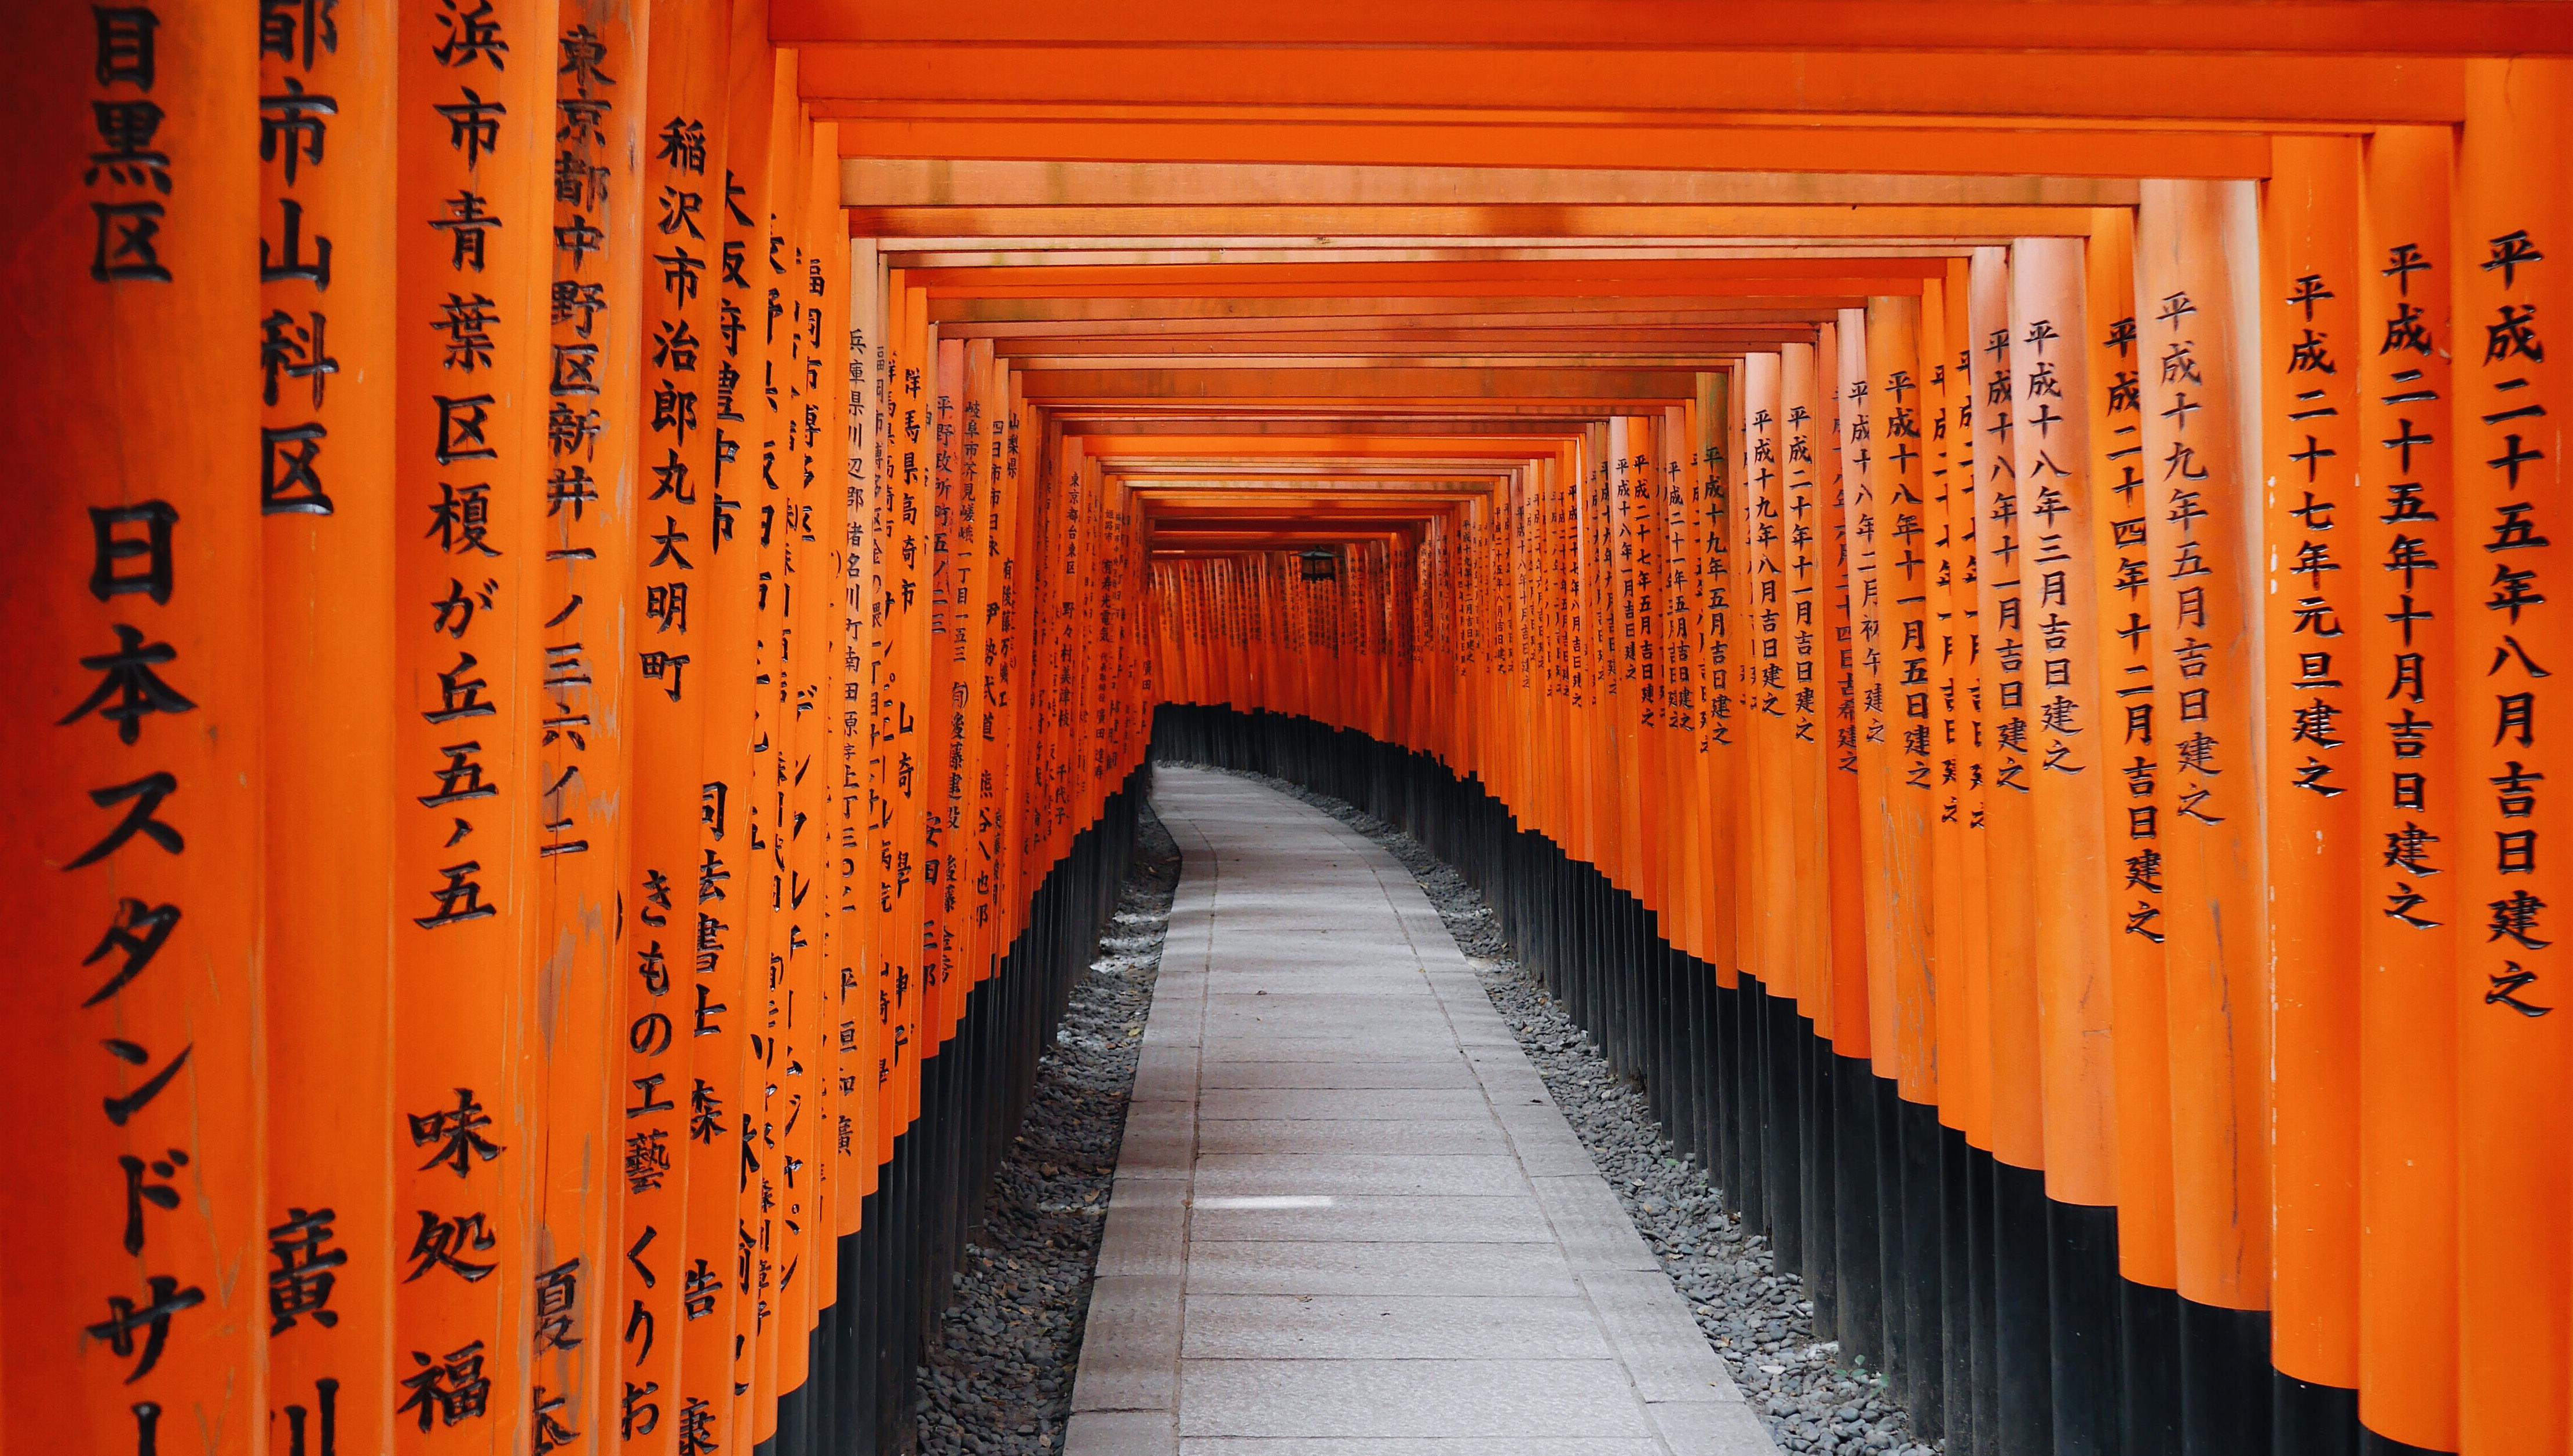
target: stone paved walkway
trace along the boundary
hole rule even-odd
[[[1186,858],[1139,1070],[1079,1370],[1068,1450],[1080,1456],[1766,1456],[1774,1449],[1408,873],[1353,831],[1292,799],[1223,773],[1159,768],[1153,801]]]

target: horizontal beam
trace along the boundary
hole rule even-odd
[[[1496,327],[1478,329],[1342,330],[1279,334],[1246,332],[1168,337],[1152,332],[1117,336],[995,341],[995,354],[1018,361],[1042,358],[1130,359],[1140,357],[1210,358],[1249,353],[1285,359],[1300,356],[1328,357],[1342,354],[1446,356],[1473,350],[1540,355],[1553,351],[1632,350],[1674,352],[1813,342],[1812,328],[1789,326],[1628,325],[1618,327],[1541,329]]]
[[[1578,403],[1695,398],[1699,371],[1690,369],[1432,368],[1407,366],[1370,368],[1073,368],[1025,373],[1024,396],[1033,403],[1240,400],[1327,403],[1470,400]]]
[[[1185,512],[1221,512],[1236,508],[1279,513],[1300,506],[1355,501],[1365,506],[1393,509],[1469,499],[1487,493],[1489,482],[1457,482],[1456,488],[1429,490],[1419,488],[1428,478],[1357,477],[1328,480],[1174,479],[1152,474],[1121,473],[1120,480],[1139,497],[1147,515],[1159,516]]]
[[[1623,243],[1608,240],[1358,239],[1221,239],[1125,240],[1095,249],[1089,240],[1052,238],[1002,239],[874,240],[887,267],[904,269],[1195,266],[1232,263],[1302,264],[1319,262],[1532,261],[1734,260],[1794,255],[1859,260],[1894,258],[1966,259],[1975,247],[2004,246],[2019,236],[2075,236],[2061,233],[1945,237],[1933,239],[1859,237],[1826,239],[1789,236],[1771,239],[1731,238]],[[2090,209],[2095,220],[2108,214]]]
[[[1552,123],[1395,123],[1382,120],[1269,122],[1197,118],[1158,120],[1111,118],[1044,120],[870,116],[864,104],[814,102],[816,119],[836,121],[842,157],[1064,161],[1140,161],[1724,170],[1729,167],[1830,173],[2037,174],[2126,178],[2264,179],[2270,171],[2269,140],[2261,134],[2118,127],[2024,127],[2007,130],[1922,125],[1895,129],[1866,127],[1669,125],[1575,127]]]
[[[1136,441],[1163,440],[1195,441],[1213,435],[1224,438],[1450,437],[1465,435],[1527,439],[1562,436],[1567,427],[1553,418],[1535,414],[1465,418],[1452,415],[1422,417],[1348,413],[1260,418],[1236,415],[1216,421],[1153,417],[1127,417],[1058,410],[1054,416],[1069,432],[1093,439],[1113,437]],[[1263,468],[1280,473],[1322,470],[1308,460],[1289,465],[1270,465]]]
[[[1323,460],[1363,463],[1379,460],[1430,459],[1474,461],[1523,460],[1554,454],[1558,440],[1447,433],[1415,436],[1338,432],[1309,435],[1242,433],[1214,433],[1136,437],[1105,436],[1087,440],[1084,449],[1093,458],[1141,459],[1222,456],[1241,459]]]
[[[1592,350],[1370,353],[1344,350],[1310,355],[1244,353],[1207,356],[1144,354],[1117,357],[1028,355],[1012,356],[1010,362],[1031,374],[1100,368],[1104,364],[1131,369],[1205,369],[1304,371],[1319,370],[1413,368],[1468,369],[1656,369],[1708,370],[1741,359],[1744,354],[1800,341],[1784,338],[1762,344],[1736,343],[1675,352],[1666,350]]]
[[[1409,315],[1429,318],[1535,316],[1552,318],[1604,314],[1650,319],[1709,319],[1719,316],[1704,298],[1653,294],[1619,298],[1509,296],[1376,296],[1357,298],[973,299],[932,297],[928,302],[930,321],[941,326],[1092,321],[1215,321],[1229,326],[1252,320],[1339,320]],[[1730,317],[1759,322],[1830,321],[1838,308],[1864,307],[1865,291],[1792,300],[1746,299]]]
[[[1617,42],[1638,49],[1708,51],[1779,50],[2220,53],[2332,55],[2573,55],[2573,8],[2543,0],[2308,0],[2291,4],[2247,4],[2216,0],[1625,0],[1613,5],[1552,0],[1302,0],[1292,5],[1210,5],[1201,0],[966,0],[927,6],[912,0],[771,0],[770,34],[778,43],[843,42],[927,45],[1365,47],[1580,50]]]
[[[1233,519],[1190,517],[1185,518],[1155,517],[1147,522],[1156,537],[1175,539],[1194,537],[1307,530],[1322,525],[1355,528],[1420,522],[1448,512],[1416,507],[1406,510],[1339,509],[1326,503],[1309,512],[1289,515],[1248,515]]]
[[[1083,317],[998,321],[940,317],[958,312],[933,303],[932,315],[943,337],[1027,341],[1150,337],[1166,341],[1183,338],[1291,338],[1304,336],[1466,338],[1486,329],[1593,330],[1714,329],[1774,329],[1795,331],[1799,339],[1811,339],[1814,326],[1835,318],[1830,301],[1802,301],[1790,307],[1730,304],[1711,307],[1702,301],[1660,308],[1636,307],[1636,301],[1566,300],[1543,302],[1553,307],[1517,308],[1528,301],[1480,301],[1470,308],[1400,312],[1371,312],[1381,301],[1350,301],[1340,306],[1346,311],[1178,318],[1162,314],[1139,316],[1100,312]]]
[[[883,208],[851,206],[846,213],[851,237],[936,240],[951,249],[971,239],[1007,240],[1020,251],[1117,243],[1131,249],[1149,240],[1259,238],[1281,247],[1288,239],[1310,240],[1304,246],[1366,239],[1659,240],[1728,239],[1755,247],[1764,240],[1824,240],[1840,238],[1985,240],[2018,236],[2088,236],[2095,210],[2075,207],[1904,205],[1629,206],[1528,204],[1432,206]]]
[[[1135,435],[1139,425],[1169,426],[1160,432],[1165,437],[1254,431],[1258,426],[1294,423],[1389,434],[1397,431],[1373,429],[1378,422],[1403,421],[1424,425],[1423,435],[1471,431],[1481,427],[1517,423],[1531,426],[1515,433],[1528,439],[1574,433],[1608,415],[1631,411],[1636,401],[1563,399],[1502,404],[1450,397],[1438,398],[1344,400],[1287,397],[1251,400],[1139,401],[1079,401],[1054,406],[1050,413],[1066,436]]]
[[[1297,527],[1256,531],[1189,533],[1169,537],[1157,530],[1147,533],[1148,548],[1156,552],[1253,552],[1316,545],[1330,545],[1397,537],[1410,537],[1425,521],[1404,522],[1405,529],[1391,532],[1380,529],[1337,528],[1322,522]]]
[[[1361,494],[1423,499],[1462,499],[1487,494],[1517,469],[1517,462],[1467,462],[1461,465],[1433,460],[1244,460],[1210,457],[1164,462],[1122,455],[1114,474],[1151,509],[1158,502],[1294,499],[1313,494],[1346,495]],[[1561,433],[1546,441],[1541,453],[1550,452],[1571,436]]]
[[[1046,44],[822,43],[801,51],[799,86],[808,101],[893,101],[954,104],[1227,105],[1282,107],[1368,107],[1398,96],[1405,108],[1677,112],[1726,114],[1975,116],[2072,120],[2180,119],[2222,124],[2454,122],[2463,117],[2462,63],[2422,54],[2383,56],[2067,52],[2035,65],[2022,49],[1952,53],[1932,66],[1900,51],[1663,48],[1641,31],[1614,37],[1598,26],[1585,44],[1535,50],[1473,45],[1422,51],[1351,46],[1103,44],[1072,53]]]
[[[1740,342],[1684,351],[1611,349],[1498,352],[1492,350],[1389,353],[1340,350],[1316,354],[1236,353],[1217,355],[1140,354],[1105,358],[1094,356],[1011,355],[1012,363],[1031,374],[1097,369],[1106,364],[1125,369],[1203,369],[1294,371],[1413,368],[1501,370],[1562,370],[1709,369],[1738,359],[1761,346]],[[1785,338],[1766,344],[1773,352],[1780,343],[1803,342]]]
[[[1275,207],[1344,205],[1372,207],[1769,206],[2135,206],[2138,186],[2131,180],[2086,177],[1820,174],[1769,171],[1605,170],[1583,171],[1505,167],[1466,170],[1432,167],[927,160],[849,157],[841,162],[843,201],[850,206],[938,208],[1091,207]]]
[[[1596,296],[1620,290],[1686,296],[1715,285],[1795,286],[1788,291],[1824,292],[1851,281],[1908,283],[1946,276],[1946,259],[1817,259],[1783,253],[1769,257],[1732,259],[1650,259],[1595,262],[1478,259],[1382,263],[1321,261],[1293,264],[1222,264],[1150,267],[1066,267],[1037,272],[1007,268],[906,270],[903,281],[936,297],[1282,297],[1287,289],[1309,290],[1314,297],[1345,297],[1372,292],[1444,295],[1451,290]]]

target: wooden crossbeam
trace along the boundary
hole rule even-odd
[[[1603,15],[1599,7],[1537,0],[1320,0],[1288,7],[1201,5],[1184,0],[1102,0],[1072,7],[1045,0],[987,0],[929,7],[889,0],[774,0],[770,34],[777,42],[869,42],[910,46],[1031,44],[1062,47],[1364,46],[1421,50],[1576,49],[1601,45],[1603,31],[1638,50],[1714,51],[1835,49],[1884,54],[1981,51],[2382,56],[2573,55],[2573,10],[2542,0],[2459,0],[2430,6],[2370,0],[2312,0],[2286,5],[2226,4],[2216,0],[2078,0],[2074,3],[1965,3],[1961,0],[1806,0],[1791,6],[1756,0],[1632,0]]]
[[[2020,47],[1952,54],[1933,67],[1899,51],[1667,48],[1603,27],[1581,40],[1540,50],[1476,46],[1441,48],[1427,65],[1417,50],[1344,45],[1285,46],[1106,44],[1086,48],[1075,65],[1059,50],[1032,44],[823,43],[805,51],[799,82],[808,101],[1382,107],[1393,97],[1404,107],[1803,115],[1919,115],[2197,121],[2251,126],[2319,120],[2448,123],[2463,118],[2463,69],[2452,59],[2407,55],[2211,55],[2173,51],[2058,53],[2040,64]]]

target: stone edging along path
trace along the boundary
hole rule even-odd
[[[983,1218],[964,1254],[939,1338],[918,1374],[919,1450],[923,1456],[1044,1455],[1062,1451],[1090,1297],[1141,1045],[1181,867],[1178,848],[1147,803],[1140,817],[1138,853],[1090,971],[1076,986],[1053,1048],[1044,1056],[1023,1127],[998,1171]]]

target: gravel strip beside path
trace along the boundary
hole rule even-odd
[[[983,1224],[966,1248],[939,1340],[918,1375],[921,1456],[1060,1452],[1145,1017],[1149,1011],[1180,868],[1179,848],[1147,803],[1142,812],[1138,855],[1090,972],[1077,984],[1054,1047],[1043,1058],[1024,1127],[998,1172]]]
[[[1690,1304],[1701,1329],[1783,1451],[1924,1456],[1945,1446],[1920,1442],[1879,1375],[1841,1368],[1837,1343],[1816,1343],[1802,1279],[1777,1270],[1766,1238],[1746,1232],[1692,1157],[1678,1155],[1652,1114],[1638,1085],[1613,1076],[1595,1045],[1519,962],[1480,896],[1457,872],[1400,831],[1338,799],[1266,775],[1225,770],[1285,792],[1348,824],[1393,854],[1415,877],[1634,1223]]]

